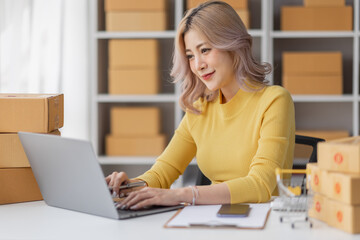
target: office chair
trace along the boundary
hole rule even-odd
[[[299,135],[295,135],[295,144],[307,145],[312,147],[312,152],[310,157],[308,161],[310,163],[316,163],[317,161],[317,143],[325,141],[324,139],[306,136]],[[205,176],[203,174],[199,169],[197,174],[196,185],[210,185],[211,181]],[[306,169],[306,164],[307,162],[303,163],[293,163],[293,169]]]

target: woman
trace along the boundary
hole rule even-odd
[[[186,113],[168,146],[150,170],[135,179],[130,180],[124,172],[115,172],[106,178],[107,183],[121,196],[127,196],[118,207],[125,209],[137,209],[151,205],[176,205],[180,203],[201,204],[218,204],[248,202],[264,202],[269,200],[276,189],[275,168],[291,168],[294,144],[294,107],[291,97],[287,91],[279,86],[266,86],[265,76],[271,71],[269,64],[258,64],[251,52],[252,39],[238,15],[228,4],[220,1],[213,1],[204,3],[188,11],[178,26],[171,76],[177,81],[182,81],[182,92],[180,103]],[[208,186],[194,186],[176,189],[169,189],[171,185],[185,170],[195,155],[200,169],[213,183]],[[131,192],[119,191],[119,185],[144,179],[148,186]]]

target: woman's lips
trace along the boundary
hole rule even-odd
[[[210,72],[212,73],[202,75],[202,77],[204,80],[208,80],[212,77],[215,72],[214,70],[213,72]]]

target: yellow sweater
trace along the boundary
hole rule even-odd
[[[269,86],[257,92],[247,92],[240,89],[229,102],[222,104],[220,97],[210,103],[202,99],[197,102],[202,106],[203,113],[199,115],[186,113],[168,146],[149,171],[138,177],[146,181],[150,187],[167,188],[183,173],[195,155],[200,170],[215,184],[225,182],[228,186],[231,196],[231,203],[250,202],[264,202],[269,200],[276,187],[275,168],[292,168],[295,133],[294,106],[290,94],[283,88],[279,86]]]

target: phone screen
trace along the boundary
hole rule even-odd
[[[248,216],[249,210],[250,209],[248,204],[223,204],[217,213],[217,216],[220,217],[244,217]]]

